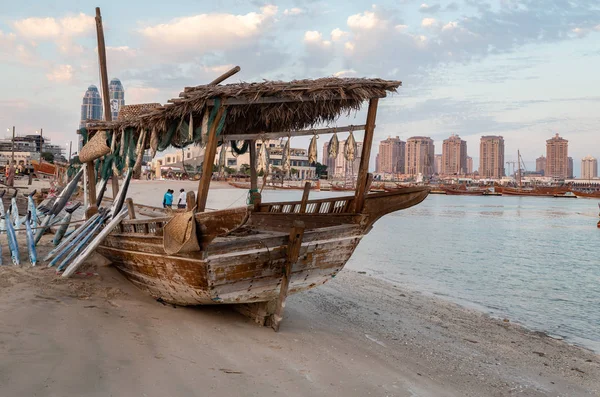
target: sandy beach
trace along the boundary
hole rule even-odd
[[[93,260],[78,276],[68,280],[57,277],[53,268],[5,265],[0,268],[0,395],[7,396],[191,396],[212,394],[248,396],[277,394],[289,396],[329,395],[334,396],[600,396],[600,356],[519,326],[437,299],[403,289],[365,274],[345,271],[323,287],[289,298],[280,333],[259,327],[226,306],[188,308],[163,305],[135,288],[113,268]],[[40,249],[42,256],[48,249],[51,236],[45,236]],[[4,248],[4,263],[10,263]]]

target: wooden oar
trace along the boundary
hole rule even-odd
[[[66,254],[73,248],[82,240],[86,238],[90,234],[94,232],[97,225],[101,224],[106,218],[107,214],[106,210],[103,210],[98,217],[96,217],[94,221],[86,227],[86,229],[79,233],[62,249],[57,252],[52,260],[48,265],[48,267],[52,267]]]
[[[123,208],[104,228],[98,235],[91,244],[86,247],[79,255],[68,267],[61,276],[67,278],[74,274],[79,267],[94,251],[97,247],[128,214],[127,208]]]
[[[68,238],[64,239],[61,244],[60,244],[47,254],[43,261],[48,261],[67,246],[67,244],[77,237],[79,234],[84,232],[88,226],[94,222],[101,214],[98,213],[86,220],[82,226],[74,232],[69,235]]]
[[[72,258],[79,253],[80,253],[84,246],[95,236],[97,232],[102,226],[106,220],[109,214],[105,214],[94,226],[90,232],[86,233],[84,237],[69,253],[57,268],[57,272],[62,271],[69,263]]]

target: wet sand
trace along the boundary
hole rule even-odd
[[[260,396],[277,394],[289,396],[327,395],[332,396],[600,396],[600,357],[590,352],[444,301],[401,289],[387,282],[346,270],[322,287],[289,298],[280,333],[259,327],[226,306],[186,308],[160,304],[135,288],[113,268],[92,260],[84,272],[69,280],[57,277],[53,268],[7,265],[0,268],[0,396],[186,396],[213,395]],[[51,237],[46,236],[40,249],[42,256]],[[5,265],[8,261],[7,246],[3,246]]]

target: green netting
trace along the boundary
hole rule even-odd
[[[135,165],[136,155],[136,145],[135,138],[132,130],[129,136],[129,141],[127,149],[127,155],[126,159],[128,160],[127,168],[131,168]],[[141,139],[141,134],[140,137]]]
[[[105,157],[100,174],[100,177],[104,180],[108,180],[112,175],[112,165],[115,159],[115,155],[114,154],[110,154]]]
[[[161,152],[172,146],[173,147],[179,149],[184,148],[193,143],[202,144],[202,123],[199,123],[198,127],[194,127],[193,138],[191,141],[189,138],[189,124],[184,115],[184,118],[180,120],[172,120],[167,127],[167,131],[160,140],[156,150]],[[219,108],[221,103],[220,99],[216,97],[214,105],[209,116],[207,128],[209,130],[216,117]],[[216,131],[217,136],[220,134],[224,127],[227,108],[224,109],[224,110]],[[222,142],[217,145],[220,146]]]
[[[85,127],[81,127],[83,128],[80,128],[79,132],[82,137],[83,142],[84,146],[87,142],[88,140],[88,132],[86,128]]]
[[[171,144],[171,142],[177,128],[178,124],[177,122],[173,122],[167,127],[167,132],[159,142],[157,150],[159,151],[163,151],[167,149]]]
[[[237,143],[236,141],[231,141],[231,147],[233,152],[237,155],[242,155],[246,153],[248,151],[250,142],[249,140],[245,140],[241,148],[238,148]]]

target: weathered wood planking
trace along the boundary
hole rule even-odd
[[[305,226],[297,260],[290,264],[289,282],[287,294],[297,293],[327,282],[341,270],[364,235],[375,221],[384,214],[409,207],[422,201],[428,194],[428,188],[417,187],[366,195],[362,213],[349,213],[352,201],[345,197],[294,202],[293,212],[289,203],[261,204],[257,213],[250,207],[196,214],[203,246],[200,251],[186,254],[166,255],[163,248],[162,227],[169,218],[127,220],[123,222],[123,231],[116,229],[99,248],[99,252],[111,260],[120,271],[138,287],[167,302],[182,305],[215,304],[252,304],[258,302],[273,302],[278,298],[283,277],[282,269],[286,263],[289,240],[289,225],[301,220]],[[245,306],[242,310],[254,313],[256,320],[264,323],[266,306]],[[335,208],[339,201],[341,212],[319,212],[316,207]],[[273,208],[279,208],[281,212],[269,212]],[[305,209],[311,213],[301,213],[300,208]]]

